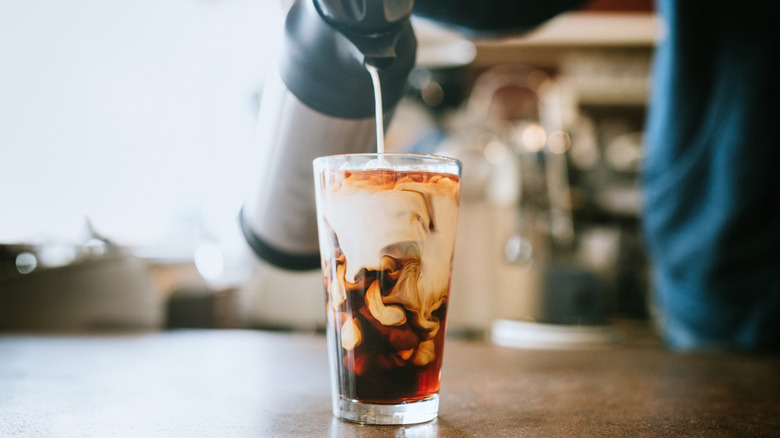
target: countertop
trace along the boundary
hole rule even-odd
[[[652,344],[619,345],[587,350],[548,350],[502,347],[483,340],[448,339],[445,349],[439,419],[417,426],[365,426],[338,421],[331,415],[325,339],[321,334],[288,333],[253,330],[184,330],[151,333],[80,335],[0,334],[0,437],[104,437],[108,436],[131,437],[360,437],[647,436],[778,436],[780,432],[780,357],[715,353],[674,353]]]

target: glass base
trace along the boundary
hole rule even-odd
[[[378,404],[364,403],[354,400],[342,398],[334,401],[333,411],[334,415],[342,420],[364,424],[387,425],[405,425],[422,423],[434,420],[438,416],[439,396],[435,394],[427,398],[412,402],[396,404]]]

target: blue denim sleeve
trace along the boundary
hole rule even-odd
[[[660,0],[657,5],[665,24],[665,35],[656,52],[652,98],[647,126],[645,169],[643,178],[645,235],[653,266],[655,299],[666,339],[671,347],[679,349],[780,349],[780,167],[780,98],[777,63],[780,54],[776,2],[749,2],[736,8],[732,2],[712,1],[704,9],[699,2]]]

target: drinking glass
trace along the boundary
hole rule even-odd
[[[438,414],[438,400],[459,199],[461,164],[457,160],[437,156],[409,154],[352,154],[316,158],[313,162],[315,181],[319,239],[326,297],[327,324],[326,328],[331,380],[333,414],[340,419],[367,424],[413,424],[434,420]]]

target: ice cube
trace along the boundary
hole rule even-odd
[[[383,164],[384,164],[382,160],[378,159],[373,159],[369,161],[364,165],[364,169],[368,170],[381,168]]]

